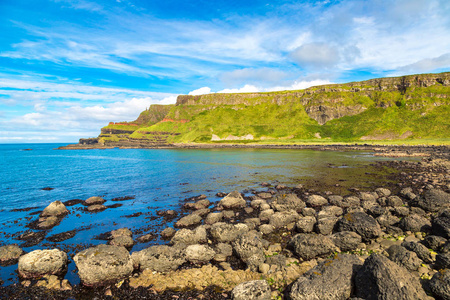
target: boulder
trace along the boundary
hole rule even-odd
[[[47,206],[40,215],[41,217],[56,216],[60,216],[64,215],[68,213],[68,211],[65,205],[60,201],[54,201]]]
[[[270,287],[267,282],[268,281],[262,280],[253,280],[255,281],[250,281],[239,284],[232,290],[231,294],[232,300],[271,300],[271,291]]]
[[[441,212],[440,212],[438,216],[433,219],[432,226],[432,230],[433,234],[444,237],[444,238],[449,239],[450,239],[450,210],[445,210]]]
[[[236,191],[234,191],[230,193],[225,197],[219,201],[218,206],[228,209],[244,208],[246,206],[246,202],[242,197],[240,193]]]
[[[118,246],[122,246],[128,249],[130,249],[133,247],[134,243],[132,237],[125,235],[121,235],[123,236],[118,236],[113,238],[112,240],[108,241],[108,244],[111,245]]]
[[[59,224],[62,218],[54,216],[49,216],[47,217],[40,217],[38,220],[36,225],[37,229],[50,229]]]
[[[308,197],[307,201],[306,201],[309,206],[314,207],[320,207],[328,204],[328,200],[323,197],[319,195],[312,195]]]
[[[209,200],[208,199],[204,199],[193,203],[188,203],[184,204],[184,208],[189,209],[194,209],[196,210],[208,208],[209,205],[211,204]]]
[[[144,235],[143,235],[137,238],[137,241],[140,243],[146,243],[150,241],[155,239],[157,236],[155,234],[149,233]]]
[[[262,222],[266,222],[269,221],[271,216],[275,213],[273,209],[265,209],[267,210],[262,210],[259,215],[259,217]]]
[[[388,212],[388,213],[380,215],[376,219],[379,224],[384,227],[388,227],[398,223],[401,219],[395,216]]]
[[[196,263],[202,263],[209,262],[215,255],[216,254],[214,250],[208,246],[197,244],[193,244],[195,245],[189,245],[185,250],[186,259],[191,262]]]
[[[422,197],[417,197],[409,203],[414,206],[417,206],[429,212],[437,212],[442,209],[450,208],[450,194],[438,189],[430,189],[425,192]]]
[[[87,211],[92,212],[97,212],[105,210],[107,207],[101,204],[92,204],[94,205],[89,205],[87,209]]]
[[[88,205],[102,204],[107,201],[105,200],[101,197],[93,196],[95,197],[91,197],[86,200],[85,199],[85,204]]]
[[[389,197],[391,195],[391,191],[389,189],[385,188],[378,188],[374,191],[381,197]]]
[[[299,211],[305,207],[307,205],[299,198],[298,198],[296,194],[282,194],[277,196],[275,200],[271,204],[274,210],[279,211],[285,211],[290,210]]]
[[[68,257],[66,253],[57,249],[50,250],[35,250],[20,257],[18,264],[18,272],[21,278],[39,278],[45,275],[63,275],[67,271]]]
[[[363,241],[367,241],[379,237],[381,234],[381,229],[377,221],[372,217],[363,212],[352,212],[345,215],[338,221],[337,226],[337,231],[352,231],[358,233],[362,237]]]
[[[434,268],[438,270],[445,269],[449,269],[450,267],[450,253],[438,253],[436,256],[436,260],[434,266]]]
[[[75,263],[78,269],[78,274],[83,284],[89,286],[93,286],[102,285],[117,281],[130,276],[133,270],[133,262],[129,253],[124,247],[109,245],[99,245],[87,249],[76,254],[74,258]]]
[[[272,225],[268,224],[263,224],[259,226],[259,231],[263,234],[269,234],[273,232],[274,231],[274,227]]]
[[[284,211],[275,213],[269,217],[269,224],[273,226],[276,229],[283,227],[291,223],[292,223],[296,222],[299,218],[299,216],[297,212],[293,210],[288,210],[290,211]]]
[[[168,239],[174,236],[176,232],[176,230],[170,227],[166,227],[161,233],[161,235],[164,239]]]
[[[191,214],[184,217],[183,217],[175,223],[175,227],[179,228],[188,227],[200,224],[202,220],[202,218],[200,215],[196,214]]]
[[[342,251],[350,251],[354,250],[359,247],[359,245],[362,241],[362,240],[361,236],[354,232],[348,231],[342,231],[331,235],[331,239],[336,246]]]
[[[208,214],[205,220],[205,224],[211,224],[209,225],[222,221],[223,217],[223,213],[221,212],[213,212]]]
[[[330,196],[329,195],[330,204],[343,208],[355,207],[359,207],[360,205],[360,200],[358,197],[352,196],[351,196],[344,198],[340,196],[334,195]]]
[[[416,214],[412,214],[402,219],[399,223],[399,227],[403,229],[404,231],[419,232],[428,232],[431,228],[431,224],[430,220],[426,219],[426,218]]]
[[[316,225],[316,229],[317,233],[325,235],[331,234],[336,224],[339,219],[336,217],[328,217],[326,218],[322,218],[317,221]]]
[[[336,247],[329,237],[315,234],[300,233],[296,235],[290,240],[289,245],[298,256],[304,260],[308,260],[312,259],[316,257],[321,257],[329,255],[336,250]]]
[[[121,229],[114,230],[110,233],[112,238],[118,237],[121,236],[127,236],[131,237],[132,235],[132,233],[130,229],[128,228],[119,228]]]
[[[296,230],[301,233],[310,233],[313,231],[315,223],[316,223],[316,218],[312,216],[307,216],[299,219],[296,224]]]
[[[253,271],[257,271],[260,264],[264,262],[265,258],[264,251],[261,234],[255,231],[251,231],[241,235],[232,243],[233,247],[237,254],[244,263]]]
[[[377,299],[392,300],[403,299],[407,300],[422,299],[428,299],[426,294],[417,278],[412,275],[409,271],[388,259],[387,257],[379,254],[373,254],[365,260],[363,265],[357,272],[355,278],[355,296],[361,298],[368,300]]]
[[[413,252],[417,255],[419,259],[423,260],[426,263],[432,263],[433,261],[430,251],[422,244],[410,241],[405,241],[400,245],[406,248],[408,250]]]
[[[424,238],[423,242],[425,246],[435,251],[437,251],[446,243],[447,239],[440,236],[432,235],[428,235]]]
[[[159,245],[153,246],[137,252],[132,253],[131,257],[133,262],[134,267],[142,270],[146,269],[150,269],[157,272],[167,272],[175,270],[186,261],[185,252],[181,249],[176,247],[172,247],[164,245]]]
[[[440,272],[435,273],[429,283],[429,286],[432,293],[436,298],[441,299],[450,299],[450,271],[449,269],[446,269],[442,270],[438,271]]]
[[[387,198],[386,203],[387,206],[398,207],[402,207],[404,203],[403,203],[402,199],[397,196],[391,196]]]
[[[226,243],[219,243],[215,246],[215,250],[216,254],[214,258],[214,260],[224,262],[228,257],[232,256],[233,252],[233,249],[231,245]]]
[[[317,215],[317,219],[332,217],[342,216],[343,214],[343,209],[340,207],[332,205],[333,206],[327,206],[323,207]]]
[[[217,242],[231,242],[235,240],[238,236],[243,234],[244,233],[249,231],[248,226],[244,224],[236,224],[236,225],[224,223],[223,222],[220,222],[213,224],[210,229],[210,233],[213,239]]]
[[[353,286],[352,280],[357,270],[361,267],[362,263],[360,259],[355,255],[343,254],[339,254],[330,259],[326,259],[318,265],[301,276],[297,280],[292,286],[290,293],[290,299],[294,300],[307,299],[331,299],[342,300],[350,298]]]
[[[206,230],[204,226],[199,226],[193,230],[187,229],[182,229],[176,232],[174,236],[172,238],[170,242],[171,244],[175,244],[179,243],[187,245],[199,244],[208,242],[207,241],[207,234]]]
[[[23,251],[19,246],[14,244],[15,245],[8,245],[0,247],[0,264],[2,265],[6,265],[15,264],[19,258],[24,252]]]
[[[407,270],[412,271],[416,271],[421,264],[422,262],[417,256],[415,252],[410,251],[403,247],[398,245],[393,245],[387,249],[387,253],[389,254],[389,259],[390,259],[399,265],[406,268]]]

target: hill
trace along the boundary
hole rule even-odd
[[[153,105],[132,122],[111,123],[101,129],[101,133],[98,138],[80,139],[80,145],[111,147],[151,147],[168,146],[178,143],[259,143],[266,144],[277,143],[328,142],[345,142],[399,140],[441,140],[448,141],[450,130],[450,72],[437,74],[426,74],[374,79],[365,81],[318,86],[296,91],[258,93],[212,94],[195,96],[179,95],[175,105]]]

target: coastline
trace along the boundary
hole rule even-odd
[[[441,152],[417,162],[397,161],[382,162],[382,165],[393,167],[401,171],[394,184],[373,187],[366,191],[353,190],[350,197],[329,194],[324,190],[310,190],[300,185],[288,187],[278,184],[260,183],[266,190],[244,198],[246,205],[225,204],[226,194],[222,195],[222,200],[205,204],[205,197],[188,198],[181,209],[174,211],[175,215],[166,211],[160,212],[163,219],[175,218],[179,223],[177,232],[194,233],[204,227],[213,241],[184,239],[182,245],[172,237],[168,238],[169,248],[178,251],[187,251],[188,244],[204,246],[225,258],[216,257],[198,261],[194,258],[171,271],[144,271],[146,253],[138,260],[141,265],[130,277],[120,277],[113,284],[102,283],[93,287],[78,285],[66,290],[56,289],[50,284],[50,277],[35,281],[22,281],[21,285],[1,287],[0,291],[12,299],[21,295],[35,295],[39,298],[51,295],[55,298],[80,297],[94,294],[100,298],[108,298],[110,294],[118,298],[135,297],[145,297],[151,299],[195,298],[212,299],[229,299],[232,294],[232,289],[240,280],[231,285],[218,286],[208,281],[208,271],[216,276],[231,276],[230,282],[238,275],[247,281],[257,277],[264,278],[270,285],[270,294],[275,297],[289,296],[291,289],[286,282],[294,282],[310,269],[315,271],[333,262],[336,257],[350,259],[359,266],[376,252],[383,256],[392,246],[405,247],[410,242],[422,245],[428,235],[434,234],[431,228],[416,230],[400,220],[419,214],[421,222],[434,222],[439,219],[439,212],[425,210],[426,204],[417,202],[431,190],[442,190],[447,196],[443,208],[448,206],[448,171],[448,160],[444,158],[449,149],[444,147]],[[382,224],[377,238],[368,236],[348,251],[328,250],[311,258],[309,253],[314,253],[313,248],[302,252],[288,247],[299,233],[304,237],[319,237],[326,240],[332,237],[333,244],[342,230],[335,232],[333,224],[341,224],[348,214],[364,213],[364,217]],[[244,254],[239,254],[239,244],[215,234],[214,228],[229,228],[231,234],[245,225],[245,236],[256,230],[263,236],[254,237],[262,242],[263,256],[255,247],[251,248],[264,262],[261,268],[247,270],[252,260],[248,260]],[[443,255],[440,248],[435,248],[433,263],[425,263],[426,267],[419,279],[424,283],[437,276],[436,256]],[[237,254],[223,254],[218,246],[222,243],[234,248]],[[182,223],[194,215],[200,215],[203,223]],[[277,261],[283,257],[289,261],[289,266],[279,269]],[[416,273],[408,271],[412,283],[419,291]],[[183,278],[195,277],[199,285],[189,286]],[[216,214],[222,214],[219,222],[210,222]],[[359,204],[352,208],[345,203],[357,200]],[[107,237],[108,245],[114,245],[113,239]],[[240,201],[241,195],[237,193],[232,196]],[[285,195],[292,195],[289,201],[285,202]],[[271,214],[264,216],[266,210],[272,210]],[[354,230],[359,236],[364,232]],[[431,151],[435,147],[425,147]],[[334,150],[343,150],[337,146]],[[171,257],[170,264],[175,264]],[[324,246],[320,244],[315,248]]]

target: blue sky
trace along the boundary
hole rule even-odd
[[[370,78],[420,73],[450,71],[450,0],[394,0],[290,1],[230,0],[226,1],[186,0],[145,1],[141,0],[0,0],[0,130],[0,143],[21,142],[76,142],[79,138],[97,136],[100,128],[110,121],[133,121],[143,109],[154,103],[174,103],[177,95],[222,92],[244,92],[299,89],[321,84],[364,80]]]

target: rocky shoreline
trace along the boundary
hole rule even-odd
[[[221,201],[212,202],[203,195],[187,199],[180,211],[166,210],[157,213],[166,220],[176,220],[173,227],[168,227],[158,233],[168,242],[129,253],[138,240],[152,240],[152,234],[135,237],[127,227],[109,232],[105,238],[108,243],[78,251],[72,258],[60,249],[40,249],[25,254],[17,245],[0,246],[0,261],[5,265],[18,263],[17,271],[21,284],[0,287],[0,298],[17,299],[117,298],[158,299],[431,299],[450,299],[450,180],[448,164],[448,147],[425,147],[399,147],[385,148],[386,153],[429,153],[421,162],[396,161],[380,162],[401,171],[394,185],[377,186],[370,190],[353,189],[351,195],[337,195],[324,190],[311,190],[300,184],[290,187],[279,184],[261,183],[264,191],[254,191],[252,196],[246,196],[237,191],[219,194]],[[72,207],[58,201],[49,205],[32,224],[38,229],[55,227]],[[92,213],[106,209],[103,198],[93,197],[80,202]],[[73,286],[64,278],[70,260],[75,263],[81,284]],[[334,150],[354,150],[336,144]]]

